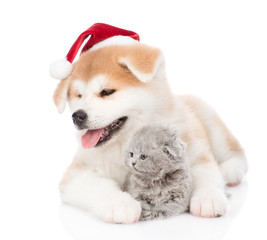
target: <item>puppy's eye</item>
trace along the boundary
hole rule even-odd
[[[79,97],[77,98],[82,98],[82,95],[80,94],[76,95]]]
[[[143,154],[139,157],[143,160],[145,160],[147,157],[148,156]]]
[[[103,89],[100,93],[100,95],[101,97],[108,96],[112,94],[117,90],[113,89]]]

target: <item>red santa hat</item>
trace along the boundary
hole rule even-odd
[[[82,33],[80,35],[74,43],[68,53],[65,59],[60,60],[53,62],[50,66],[50,75],[54,78],[59,79],[63,79],[67,77],[71,74],[73,67],[72,63],[86,38],[90,36],[89,40],[87,42],[82,49],[81,52],[82,53],[90,49],[93,50],[106,46],[115,45],[128,45],[138,43],[139,39],[139,35],[132,31],[126,30],[109,25],[101,23],[96,23]]]

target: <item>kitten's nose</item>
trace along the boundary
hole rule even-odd
[[[132,161],[132,165],[135,166],[136,165],[136,161]]]

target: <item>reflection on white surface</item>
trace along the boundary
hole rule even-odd
[[[196,217],[188,213],[184,214],[164,220],[141,222],[136,224],[126,225],[107,224],[92,216],[86,212],[67,205],[61,204],[60,215],[62,223],[66,231],[75,239],[90,239],[94,240],[103,239],[114,239],[118,240],[123,239],[137,239],[141,240],[144,239],[148,240],[153,239],[153,240],[162,239],[194,239],[217,240],[222,239],[229,228],[233,220],[239,213],[244,203],[248,189],[247,183],[245,180],[241,185],[231,188],[227,188],[226,191],[231,194],[228,214],[224,217],[218,218],[204,218]]]

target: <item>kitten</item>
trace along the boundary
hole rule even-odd
[[[190,197],[192,189],[192,180],[185,154],[185,144],[179,138],[177,133],[172,128],[157,126],[146,126],[139,130],[133,137],[126,152],[125,164],[130,168],[130,176],[125,185],[125,190],[129,192],[133,197],[141,202],[142,210],[140,220],[156,219],[165,218],[172,215],[176,215],[187,210],[188,210]]]

